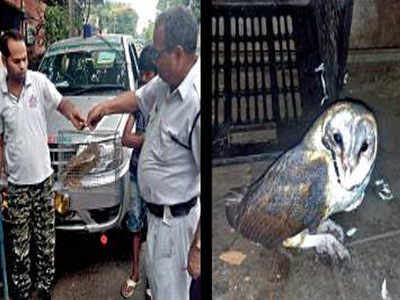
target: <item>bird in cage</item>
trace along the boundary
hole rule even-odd
[[[74,188],[81,186],[81,178],[86,175],[90,173],[98,164],[100,160],[100,147],[98,143],[93,142],[88,144],[86,148],[81,151],[68,162],[66,167],[61,176],[61,180],[64,185],[69,187]]]
[[[337,262],[350,258],[348,250],[343,246],[344,236],[343,228],[328,218],[333,214],[343,211],[351,211],[361,204],[373,169],[377,151],[378,136],[376,120],[371,110],[359,101],[348,99],[344,101],[339,101],[328,107],[316,120],[300,142],[281,156],[257,179],[249,185],[232,190],[225,198],[227,221],[233,228],[247,238],[270,249],[275,249],[280,246],[300,248],[315,248],[318,254],[328,255],[332,262]]]

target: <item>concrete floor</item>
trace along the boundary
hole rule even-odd
[[[375,112],[379,126],[379,151],[375,168],[388,179],[395,197],[390,201],[384,201],[379,198],[374,187],[370,183],[363,204],[354,212],[337,214],[334,218],[345,230],[355,227],[359,230],[352,236],[345,239],[345,244],[350,251],[352,258],[351,262],[340,266],[329,266],[316,256],[314,250],[296,250],[291,252],[288,259],[284,260],[278,255],[252,243],[233,231],[226,222],[223,195],[231,188],[248,182],[267,167],[273,160],[268,160],[228,165],[212,168],[212,191],[213,244],[212,253],[212,289],[213,299],[322,299],[326,300],[335,299],[382,299],[381,294],[382,282],[386,279],[388,291],[393,299],[400,299],[400,262],[399,258],[400,236],[400,186],[399,182],[400,166],[400,64],[389,58],[374,63],[372,58],[368,63],[362,63],[360,57],[351,57],[349,66],[350,80],[347,88],[351,97],[364,100]],[[221,260],[218,256],[229,250],[239,251],[247,256],[240,265],[231,265]],[[381,54],[371,53],[378,58]]]

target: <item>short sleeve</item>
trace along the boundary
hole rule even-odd
[[[196,166],[200,172],[201,158],[201,121],[200,112],[196,117],[191,137],[191,147]]]
[[[138,105],[146,120],[147,120],[149,114],[154,104],[159,96],[163,94],[163,89],[168,88],[168,86],[163,82],[159,76],[155,76],[151,81],[144,85],[136,91],[136,96],[138,101]]]
[[[56,110],[58,107],[63,97],[58,91],[55,86],[46,76],[42,75],[41,79],[42,85],[42,90],[44,98],[44,102],[47,110]]]
[[[3,118],[0,114],[0,135],[4,133],[4,125]]]

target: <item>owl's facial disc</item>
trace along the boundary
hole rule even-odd
[[[330,152],[335,165],[335,170],[338,181],[346,190],[351,190],[360,185],[369,174],[373,166],[376,155],[377,147],[377,133],[375,119],[369,114],[358,114],[353,111],[343,110],[335,113],[331,117],[325,124],[322,141],[324,145]]]

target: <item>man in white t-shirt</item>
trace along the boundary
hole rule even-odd
[[[20,33],[16,31],[7,31],[0,38],[0,50],[2,54],[2,62],[7,71],[7,75],[0,77],[0,154],[0,176],[3,169],[3,158],[7,166],[6,173],[8,183],[7,206],[4,211],[4,220],[10,225],[7,240],[10,251],[11,289],[13,299],[30,299],[31,280],[30,275],[31,262],[35,265],[35,281],[39,299],[51,299],[51,287],[55,272],[54,260],[55,238],[55,214],[53,203],[54,193],[52,189],[54,182],[51,165],[49,149],[47,143],[47,121],[46,116],[48,111],[57,110],[68,119],[78,129],[82,129],[85,125],[85,120],[73,104],[62,97],[53,84],[43,74],[27,70],[28,63],[26,46]]]

